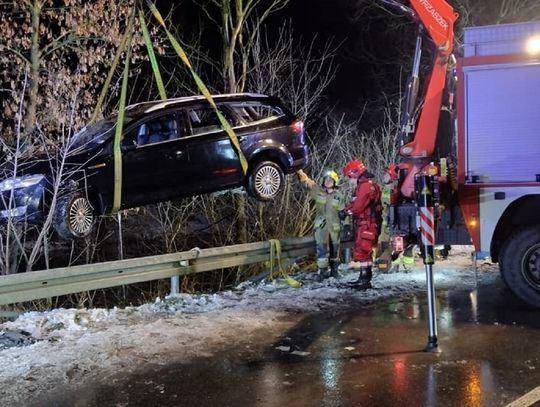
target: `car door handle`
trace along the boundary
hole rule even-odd
[[[180,158],[184,155],[184,151],[180,150],[178,150],[169,154],[168,157],[172,159],[176,159]]]

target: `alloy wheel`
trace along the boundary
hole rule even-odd
[[[260,168],[255,175],[254,186],[257,192],[261,197],[266,198],[271,198],[275,196],[279,191],[281,186],[281,176],[278,170],[272,166],[267,165]]]
[[[83,197],[79,197],[74,200],[69,210],[69,224],[72,230],[77,234],[82,236],[87,234],[91,231],[94,219],[93,209],[90,203],[87,199]]]

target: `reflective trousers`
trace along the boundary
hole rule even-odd
[[[329,260],[335,260],[339,259],[340,231],[331,232],[324,228],[321,229],[316,229],[315,232],[316,247],[317,253],[317,260],[318,268],[323,269],[329,267]]]

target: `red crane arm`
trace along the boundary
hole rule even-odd
[[[428,79],[428,84],[424,98],[424,103],[417,122],[414,140],[408,143],[401,148],[402,155],[412,157],[429,157],[434,153],[443,94],[446,80],[448,61],[448,57],[453,53],[454,35],[454,24],[459,16],[445,0],[410,0],[410,5],[427,32],[436,47],[437,53],[433,67]]]

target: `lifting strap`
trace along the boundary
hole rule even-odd
[[[102,106],[112,79],[117,67],[121,56],[125,49],[127,40],[133,28],[128,26],[123,36],[120,44],[114,59],[111,65],[108,75],[104,84],[93,113],[89,121],[89,125],[94,124],[96,120]]]
[[[127,30],[127,37],[126,41],[127,49],[127,53],[124,67],[119,106],[119,112],[115,131],[113,148],[114,160],[114,194],[112,212],[115,213],[119,210],[121,205],[122,183],[122,158],[120,146],[124,121],[124,117],[127,94],[127,89],[129,74],[129,68],[131,57],[131,49],[132,35],[135,17],[135,8],[130,17],[129,24]]]
[[[165,89],[156,58],[152,44],[152,43],[144,17],[144,14],[142,10],[139,10],[139,19],[143,36],[147,49],[148,55],[155,78],[156,83],[160,96],[161,100],[166,100],[167,98]]]

